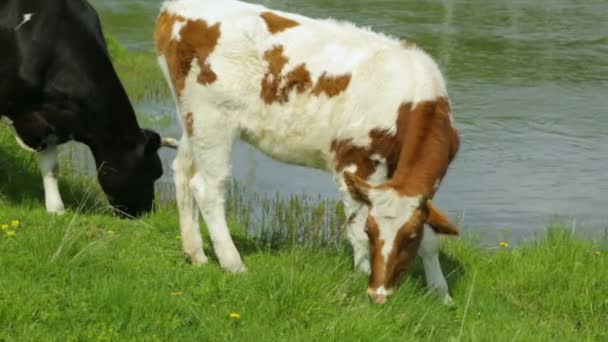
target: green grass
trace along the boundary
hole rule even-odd
[[[343,248],[287,247],[268,248],[265,243],[246,237],[234,226],[236,242],[249,269],[245,274],[233,275],[222,272],[207,243],[206,252],[213,257],[211,263],[199,268],[186,264],[181,253],[175,209],[163,208],[140,221],[125,221],[105,215],[69,213],[62,217],[48,216],[40,205],[5,206],[0,214],[0,224],[20,219],[20,226],[2,231],[0,241],[0,340],[192,340],[366,340],[381,337],[391,340],[413,339],[516,340],[607,340],[605,324],[608,319],[608,251],[606,245],[572,239],[565,230],[553,229],[542,240],[514,249],[504,248],[495,252],[479,250],[466,240],[448,240],[444,242],[442,259],[457,306],[444,307],[432,296],[425,293],[421,266],[417,265],[394,296],[383,306],[370,305],[365,295],[366,277],[352,271],[350,253]],[[240,314],[240,319],[230,319],[231,312]],[[8,231],[16,232],[12,238],[5,236]]]
[[[139,51],[131,51],[120,44],[117,40],[107,35],[106,39],[109,51],[114,63],[115,68],[121,81],[125,87],[130,98],[134,101],[139,101],[149,99],[169,98],[169,91],[162,73],[159,68],[155,55],[151,52]]]
[[[327,211],[341,217],[341,208],[328,202],[312,206],[300,197],[282,200],[244,202],[243,190],[233,189],[229,205],[231,229],[249,271],[238,275],[227,274],[220,269],[208,243],[204,247],[212,262],[202,267],[194,267],[186,263],[181,252],[177,215],[173,203],[160,206],[153,214],[136,221],[119,220],[109,214],[93,178],[77,176],[64,166],[61,187],[69,213],[59,217],[48,215],[43,208],[42,185],[33,156],[17,148],[8,129],[0,125],[0,316],[0,341],[115,341],[119,340],[164,341],[239,340],[243,341],[472,340],[520,341],[541,340],[608,340],[608,240],[595,242],[577,239],[558,226],[549,227],[543,237],[518,247],[501,248],[482,250],[470,239],[445,239],[442,249],[442,263],[457,305],[447,308],[425,291],[421,265],[416,264],[394,296],[384,306],[370,305],[365,294],[367,277],[352,270],[350,251],[341,240],[327,243],[337,230],[323,236],[323,229],[339,226],[339,220],[326,216]],[[152,56],[133,57],[127,50],[119,50],[117,59],[124,80],[132,79],[130,68],[145,68],[146,63],[127,61],[151,60]],[[266,232],[255,237],[246,234],[246,225],[254,223],[241,219],[254,205],[262,208],[257,224]],[[128,86],[130,93],[145,96],[147,89]],[[310,234],[301,234],[302,227],[309,227]],[[20,220],[17,227],[10,226],[12,220]],[[230,318],[230,313],[238,313],[241,318]]]

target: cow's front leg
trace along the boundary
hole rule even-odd
[[[189,151],[188,143],[186,139],[182,139],[178,149],[177,155],[173,163],[174,179],[176,191],[176,200],[178,209],[182,246],[184,253],[190,262],[195,265],[201,265],[207,263],[208,259],[203,250],[203,242],[200,230],[199,221],[199,212],[190,187],[190,181],[194,174],[193,163]]]
[[[49,213],[62,214],[65,212],[64,204],[61,198],[58,186],[58,175],[59,171],[58,160],[58,153],[56,145],[49,145],[44,150],[37,152],[38,161],[39,167],[43,180],[46,208]]]
[[[449,293],[447,282],[441,268],[439,261],[439,250],[440,240],[439,235],[434,232],[428,225],[425,225],[422,241],[418,253],[422,258],[427,285],[429,289],[437,294],[444,304],[448,305],[452,305],[453,301]]]

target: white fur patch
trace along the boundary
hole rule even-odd
[[[186,24],[186,22],[184,21],[177,21],[173,24],[171,36],[171,40],[174,40],[179,42],[181,39],[181,33],[180,35],[181,30]]]
[[[387,289],[383,286],[380,286],[375,292],[376,295],[385,296],[385,297],[393,294],[393,290],[391,289]]]
[[[374,190],[370,191],[370,199],[373,205],[370,215],[374,217],[378,225],[379,231],[379,239],[384,242],[382,249],[382,253],[385,264],[388,260],[388,257],[394,246],[395,239],[400,228],[408,221],[419,206],[421,196],[408,197],[399,195],[396,191],[392,190]]]

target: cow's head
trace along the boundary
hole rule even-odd
[[[162,174],[163,170],[158,151],[161,146],[168,146],[170,145],[155,132],[144,129],[142,137],[137,143],[134,149],[127,151],[120,151],[111,152],[117,156],[108,159],[113,161],[101,166],[98,175],[99,180],[103,190],[108,196],[109,202],[119,215],[125,217],[136,217],[151,210],[154,198],[154,183]]]
[[[389,182],[378,186],[372,186],[359,177],[349,172],[344,172],[345,180],[352,197],[368,207],[368,215],[366,223],[366,232],[370,240],[371,272],[367,292],[371,300],[382,305],[388,296],[392,294],[403,273],[415,258],[422,239],[425,223],[429,224],[435,232],[452,235],[458,235],[458,228],[454,225],[442,214],[433,208],[430,202],[429,194],[405,195],[403,191]]]

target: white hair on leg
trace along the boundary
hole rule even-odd
[[[43,180],[45,196],[45,202],[46,208],[49,213],[62,214],[65,212],[63,201],[62,201],[58,186],[58,174],[59,170],[57,161],[58,155],[57,146],[53,145],[49,145],[47,148],[41,151],[37,152],[39,167]]]
[[[190,188],[190,181],[194,173],[191,157],[189,151],[189,147],[186,139],[182,138],[177,155],[173,163],[174,178],[176,193],[176,200],[179,214],[179,218],[182,246],[184,252],[188,259],[195,265],[201,265],[207,263],[208,259],[203,250],[203,243],[199,225],[199,211],[197,207]]]
[[[443,274],[439,261],[439,248],[440,240],[439,235],[434,232],[431,228],[426,225],[425,224],[423,238],[418,253],[422,258],[424,268],[427,287],[436,293],[442,300],[444,304],[449,305],[453,304],[453,301],[449,293],[447,282]]]
[[[215,252],[223,269],[234,273],[246,271],[239,253],[231,237],[225,215],[225,185],[230,173],[230,155],[233,141],[230,129],[220,128],[208,121],[200,131],[195,131],[195,135],[191,139],[190,152],[193,158],[195,172],[189,184],[195,199],[204,217]],[[203,118],[195,113],[195,120]],[[209,142],[213,142],[213,146],[208,146]]]

